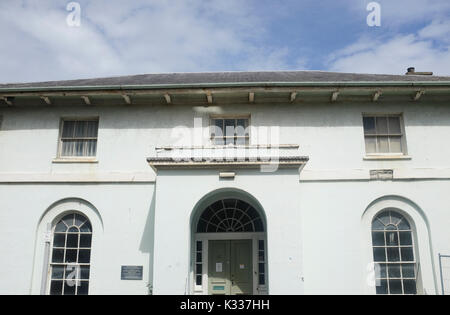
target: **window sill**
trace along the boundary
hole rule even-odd
[[[56,164],[63,163],[98,163],[98,160],[95,158],[56,158],[51,162]]]
[[[412,158],[411,156],[403,155],[367,155],[363,157],[363,160],[411,160]]]

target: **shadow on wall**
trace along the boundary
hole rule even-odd
[[[149,210],[144,230],[140,244],[139,249],[142,253],[149,253],[148,285],[147,283],[149,295],[153,293],[153,269],[154,243],[155,221],[155,210],[156,192],[156,188],[153,191],[152,199]]]
[[[230,105],[225,107],[213,106],[199,112],[196,106],[175,105],[170,107],[149,105],[150,106],[112,106],[108,107],[96,106],[89,107],[83,106],[42,108],[36,107],[0,108],[0,115],[4,116],[2,130],[34,130],[59,129],[61,117],[83,116],[87,117],[100,116],[100,129],[155,129],[159,132],[179,126],[194,127],[194,117],[202,117],[204,126],[209,123],[209,115],[216,114],[226,115],[231,114],[250,114],[257,126],[264,127],[278,126],[291,127],[356,127],[362,125],[361,112],[406,112],[409,126],[447,126],[450,109],[446,103],[427,103],[427,114],[423,110],[424,103],[398,102],[392,102],[380,103],[375,105],[369,102],[358,102],[332,105],[328,103],[309,103],[305,102],[294,107],[290,104],[259,104],[256,110],[248,107]]]

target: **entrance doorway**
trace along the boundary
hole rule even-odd
[[[253,294],[253,273],[252,240],[219,240],[217,241],[209,241],[209,255],[208,290],[211,295],[249,295]]]
[[[265,221],[257,204],[250,201],[227,197],[216,201],[212,200],[201,207],[195,219],[192,253],[192,294],[227,295],[251,295],[268,293],[267,280],[267,241],[265,229]]]

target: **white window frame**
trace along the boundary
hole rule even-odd
[[[211,145],[216,146],[222,146],[215,143],[215,135],[213,136],[213,128],[215,127],[214,120],[225,120],[229,119],[238,120],[246,120],[248,121],[248,125],[246,129],[248,136],[240,137],[246,139],[246,143],[244,145],[234,144],[234,140],[232,145],[237,146],[247,146],[251,145],[251,115],[249,114],[243,114],[241,115],[212,115],[210,116],[209,125],[209,131],[210,141]],[[227,138],[225,134],[223,134],[221,138],[225,139]],[[227,146],[226,143],[226,139],[225,142],[223,146]],[[226,133],[226,130],[222,130],[223,133]],[[235,138],[233,135],[233,139]],[[232,137],[227,137],[230,138]]]
[[[418,295],[418,276],[420,264],[417,260],[415,233],[411,224],[407,217],[395,209],[390,209],[388,208],[378,213],[374,218],[372,222],[377,219],[379,215],[388,212],[389,214],[394,213],[400,215],[407,222],[410,227],[410,230],[374,230],[372,225],[371,233],[383,233],[385,240],[385,245],[375,245],[372,237],[372,249],[384,249],[386,261],[382,262],[375,261],[375,254],[374,257],[374,264],[386,265],[386,273],[385,277],[379,277],[375,274],[375,280],[380,281],[385,280],[387,283],[387,287],[388,293],[379,295]],[[401,261],[401,248],[412,248],[414,260],[410,261]],[[404,293],[404,281],[414,280],[416,289],[416,294],[408,294]],[[390,292],[390,287],[389,280],[399,280],[401,283],[402,293],[396,294]],[[386,234],[390,232],[395,232],[398,236],[398,245],[387,245]],[[414,265],[414,277],[404,277],[402,267],[405,265]],[[396,262],[388,260],[388,249],[397,249],[399,252],[399,261]],[[400,232],[408,232],[411,237],[411,245],[402,245],[400,239]],[[391,277],[389,273],[389,265],[399,265],[400,275],[399,277]]]
[[[406,135],[403,113],[363,113],[362,115],[364,144],[364,152],[367,157],[377,157],[384,156],[391,157],[402,156],[407,156],[408,152],[407,150]],[[387,118],[392,117],[399,118],[400,128],[401,134],[390,134],[388,131],[388,134],[378,134],[376,130],[376,121],[375,124],[375,134],[371,135],[370,134],[366,134],[366,130],[364,128],[364,118],[377,118],[379,117],[385,117]],[[393,137],[400,137],[400,141],[402,149],[402,152],[378,152],[378,141],[376,141],[377,152],[373,152],[371,153],[367,152],[366,145],[366,138],[369,137],[377,139],[379,137],[383,137],[383,136],[388,138]]]
[[[97,156],[98,152],[99,136],[100,125],[100,121],[99,117],[64,117],[60,119],[60,125],[58,138],[57,159],[62,161],[66,160],[71,161],[71,160],[80,161],[96,161]],[[98,121],[97,132],[97,137],[90,137],[89,140],[96,140],[97,143],[96,148],[96,154],[92,156],[63,156],[62,153],[63,138],[62,137],[64,125],[65,121],[85,122],[92,121]],[[72,138],[75,140],[80,140],[80,138]],[[83,138],[85,140],[89,138]]]
[[[46,294],[49,295],[51,294],[51,285],[53,280],[52,275],[53,268],[56,266],[64,266],[64,273],[62,281],[66,281],[65,276],[65,270],[68,266],[83,267],[89,267],[89,279],[75,279],[75,281],[86,282],[88,283],[88,296],[91,285],[91,275],[92,251],[92,247],[94,235],[92,223],[87,216],[81,213],[75,212],[66,212],[57,219],[52,227],[49,258],[48,265],[48,275],[46,289]],[[85,250],[89,249],[90,253],[89,263],[68,263],[64,262],[65,256],[62,263],[53,262],[53,253],[54,249],[63,249],[66,254],[67,248],[67,239],[64,247],[55,247],[54,242],[55,234],[58,232],[55,232],[56,227],[65,217],[70,215],[78,215],[83,217],[91,226],[91,232],[79,232],[78,235],[79,237],[78,242],[77,257],[79,254],[80,249]],[[90,247],[86,247],[80,248],[80,238],[81,234],[91,235],[91,242]],[[78,290],[76,287],[75,292],[76,296]],[[69,234],[67,231],[65,234]],[[64,296],[64,289],[63,294]]]

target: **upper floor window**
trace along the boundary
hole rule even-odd
[[[369,154],[406,154],[406,148],[401,115],[365,115],[363,119],[366,153]]]
[[[222,118],[213,118],[211,121],[211,137],[213,144],[218,145],[249,145],[249,117],[228,118],[224,117]]]
[[[69,214],[60,220],[54,227],[50,265],[50,295],[87,295],[89,291],[90,261],[91,254],[92,232],[91,224],[87,218],[78,214]]]
[[[383,212],[376,216],[372,223],[372,233],[373,253],[374,261],[376,265],[376,294],[417,294],[417,283],[418,265],[415,258],[413,232],[410,224],[404,216],[395,211],[388,210]]]
[[[62,157],[95,157],[97,150],[98,128],[99,120],[97,119],[74,120],[64,119],[62,122],[62,129],[60,133],[59,156]]]

